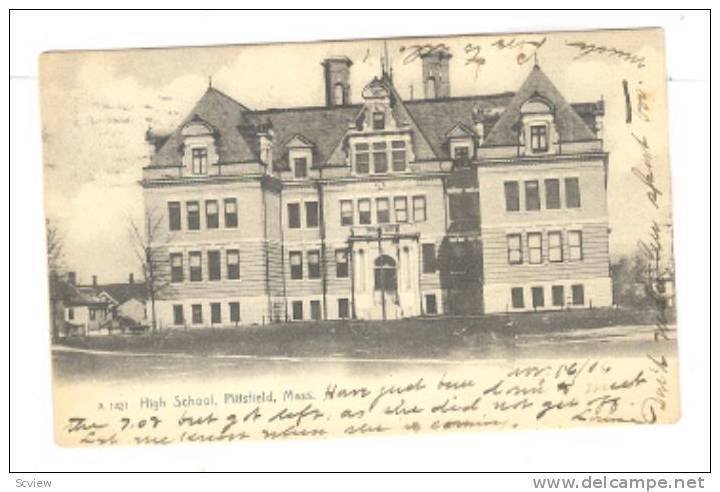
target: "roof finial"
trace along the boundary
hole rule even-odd
[[[209,79],[209,86],[207,87],[212,88],[212,77],[210,74]]]

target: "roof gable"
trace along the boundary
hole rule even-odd
[[[462,123],[460,122],[455,125],[448,133],[447,131],[446,137],[450,139],[457,138],[465,138],[474,137],[475,133]]]
[[[535,65],[526,79],[484,141],[483,146],[510,146],[518,144],[518,134],[517,125],[521,119],[521,107],[528,100],[535,97],[539,97],[549,102],[554,108],[554,122],[561,141],[566,142],[589,140],[595,139],[595,135],[540,68],[539,65]]]
[[[216,150],[218,154],[220,163],[253,161],[259,159],[256,150],[248,140],[247,136],[242,134],[239,127],[247,124],[247,115],[250,109],[214,88],[210,86],[189,114],[158,150],[153,159],[153,165],[160,166],[180,165],[182,157],[181,150],[184,138],[183,131],[189,124],[202,124],[215,131],[216,135]]]

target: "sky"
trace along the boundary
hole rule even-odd
[[[610,154],[608,194],[611,256],[634,253],[639,239],[644,238],[653,217],[670,222],[670,197],[667,143],[666,77],[661,30],[644,30],[422,38],[333,42],[104,51],[50,52],[40,57],[40,85],[46,213],[63,237],[66,269],[76,271],[80,282],[89,282],[93,274],[102,282],[124,282],[132,271],[138,279],[140,269],[131,243],[130,222],[143,223],[143,202],[139,181],[150,158],[144,135],[149,125],[159,131],[171,131],[183,120],[208,87],[211,76],[213,86],[252,109],[323,105],[324,95],[321,61],[328,56],[344,55],[353,60],[350,83],[352,102],[359,103],[362,89],[381,69],[381,58],[387,48],[396,88],[403,99],[422,97],[421,60],[412,56],[416,46],[445,44],[453,55],[450,64],[451,95],[489,94],[517,90],[531,70],[536,50],[538,63],[570,103],[605,100],[605,148]],[[647,188],[633,173],[633,166],[644,171],[643,154],[632,134],[646,137],[652,156],[655,185],[662,191],[659,210],[650,205],[645,195]],[[644,92],[647,122],[634,111],[633,124],[626,124],[622,81],[627,80],[633,107],[637,106],[639,89]],[[633,60],[605,51],[586,53],[571,44],[580,42],[621,50],[637,57]]]

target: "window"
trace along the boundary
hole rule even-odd
[[[303,302],[301,301],[293,301],[292,304],[292,312],[293,320],[298,321],[303,320]]]
[[[358,143],[355,147],[355,170],[357,174],[369,174],[369,145],[366,143]]]
[[[579,184],[579,178],[565,178],[565,184],[566,206],[569,208],[578,208],[581,206],[581,202]]]
[[[532,287],[531,289],[533,308],[544,307],[544,289],[541,287]]]
[[[343,249],[339,249],[335,251],[336,267],[336,278],[347,278],[349,275],[348,254],[347,250]]]
[[[168,202],[169,230],[174,231],[181,229],[181,207],[180,202]]]
[[[375,266],[374,270],[375,290],[396,291],[397,289],[396,264],[394,259],[387,255],[381,255],[374,262]]]
[[[212,302],[214,303],[210,303],[211,317],[211,324],[220,324],[221,322],[221,305],[220,303]]]
[[[423,271],[423,273],[434,273],[437,271],[437,267],[436,248],[434,243],[426,243],[422,245]]]
[[[403,197],[395,197],[394,202],[395,218],[396,222],[408,222],[407,207],[407,197],[401,196]]]
[[[219,221],[218,202],[215,200],[208,200],[205,202],[206,214],[206,227],[210,229],[211,228],[219,228]]]
[[[207,174],[207,149],[203,147],[204,148],[192,148],[192,170],[193,174]]]
[[[302,279],[303,277],[302,252],[289,252],[291,275],[291,279]]]
[[[340,200],[341,224],[342,226],[353,225],[354,221],[354,211],[353,204],[352,200]]]
[[[221,266],[220,251],[215,250],[207,252],[208,268],[208,280],[213,281],[217,281],[221,279]]]
[[[552,286],[552,300],[553,306],[561,307],[564,306],[564,287],[561,285]]]
[[[95,321],[96,319],[96,310],[91,308],[89,310],[89,317],[90,321]]]
[[[531,148],[533,152],[545,152],[548,150],[547,133],[547,125],[534,125],[530,127],[531,139]]]
[[[426,294],[425,297],[426,310],[426,314],[433,315],[437,314],[437,300],[435,294]]]
[[[201,281],[202,279],[201,252],[189,252],[190,274],[190,281]]]
[[[511,234],[507,236],[508,260],[509,264],[522,264],[523,260],[521,234]]]
[[[320,254],[318,250],[312,250],[307,252],[308,272],[308,278],[315,279],[320,278]]]
[[[240,278],[239,261],[239,250],[234,249],[232,250],[227,250],[226,254],[227,270],[227,278],[231,280],[236,280]]]
[[[510,212],[513,211],[520,211],[519,190],[519,186],[517,181],[511,181],[509,182],[505,182],[504,185],[506,207],[506,211]]]
[[[74,308],[68,308],[68,319],[70,320],[74,320]]]
[[[526,210],[531,211],[540,210],[540,205],[539,186],[538,181],[534,180],[532,181],[525,181],[525,190]]]
[[[174,253],[170,255],[171,273],[171,282],[183,282],[183,257],[182,253]]]
[[[359,224],[364,225],[371,224],[371,203],[369,199],[359,199],[358,202]]]
[[[469,147],[463,145],[454,147],[453,153],[453,157],[455,161],[457,161],[461,163],[465,163],[469,162]]]
[[[574,261],[572,260],[578,261],[583,259],[582,242],[582,231],[568,231],[568,246],[569,260]]]
[[[287,203],[288,227],[291,229],[297,229],[301,227],[300,208],[298,203]]]
[[[572,301],[574,305],[584,305],[584,286],[581,284],[571,285],[572,295]]]
[[[392,149],[392,170],[398,172],[405,171],[407,162],[407,158],[404,141],[393,141],[391,145]]]
[[[384,142],[376,142],[372,144],[373,154],[373,173],[387,173],[388,169],[388,163],[386,149],[388,145]]]
[[[544,183],[545,185],[546,205],[546,209],[560,209],[560,187],[558,179],[546,179]]]
[[[237,227],[238,223],[237,208],[237,204],[236,199],[233,198],[224,200],[225,214],[225,227],[230,228]]]
[[[199,205],[197,201],[192,201],[186,203],[187,212],[188,230],[200,230],[200,218]]]
[[[179,304],[175,304],[177,305],[173,305],[173,323],[176,325],[180,325],[184,324],[184,320],[183,305]]]
[[[530,264],[542,264],[542,233],[527,233],[528,249],[529,257],[528,259]]]
[[[413,196],[413,220],[416,222],[424,222],[426,219],[426,200],[424,196]]]
[[[320,301],[316,300],[311,300],[310,303],[311,319],[315,321],[321,320],[321,316]]]
[[[373,130],[385,130],[385,114],[382,112],[373,112],[372,117],[372,126]]]
[[[310,228],[314,228],[318,227],[319,218],[318,207],[318,202],[305,202],[306,223],[306,227]]]
[[[349,314],[349,300],[346,298],[341,298],[339,299],[338,300],[338,317],[341,319],[346,319],[350,317]]]
[[[563,262],[562,234],[560,231],[553,231],[548,233],[548,256],[550,262]]]
[[[194,304],[191,306],[192,314],[192,323],[195,324],[201,324],[202,322],[202,305],[200,304]]]
[[[230,317],[230,321],[233,323],[239,323],[240,321],[240,306],[239,302],[230,302],[229,305]]]
[[[307,177],[307,158],[297,158],[293,160],[294,174],[295,178],[303,178]]]
[[[387,198],[376,198],[376,207],[377,223],[379,224],[390,223],[389,199]]]
[[[516,309],[520,308],[524,308],[524,293],[522,287],[516,287],[511,289],[511,297],[512,307]]]

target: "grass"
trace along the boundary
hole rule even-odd
[[[382,322],[376,321],[331,321],[271,324],[264,326],[243,326],[236,328],[213,328],[164,331],[139,335],[116,335],[89,337],[69,337],[61,340],[61,344],[69,347],[126,352],[183,353],[198,355],[227,354],[251,354],[261,356],[336,356],[381,358],[386,357],[400,357],[431,358],[440,355],[467,353],[482,354],[484,347],[512,347],[515,335],[524,334],[560,333],[578,329],[588,329],[620,325],[653,324],[652,312],[622,309],[593,309],[593,310],[465,316],[425,317]]]

